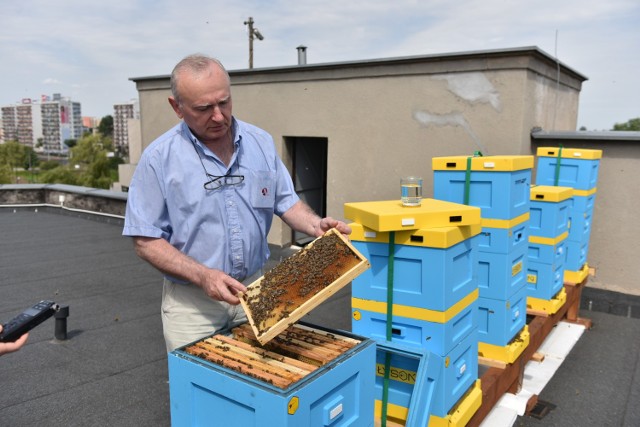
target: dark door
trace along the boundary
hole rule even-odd
[[[300,198],[310,206],[316,213],[322,217],[326,216],[326,186],[327,164],[327,148],[328,142],[327,138],[311,137],[286,137],[285,141],[287,148],[291,154],[293,170],[292,176],[296,192]],[[310,242],[313,238],[301,233],[293,231],[292,244],[303,246]]]

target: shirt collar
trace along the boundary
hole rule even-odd
[[[242,140],[242,136],[240,133],[240,127],[236,119],[232,115],[232,122],[231,126],[234,139],[234,145],[237,150]],[[184,133],[189,140],[197,145],[200,149],[204,151],[205,146],[199,140],[192,132],[191,130],[183,120],[182,122],[182,128]]]

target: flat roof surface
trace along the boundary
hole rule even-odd
[[[0,208],[0,319],[3,323],[40,300],[50,299],[69,307],[68,339],[60,342],[54,338],[54,320],[50,319],[32,331],[26,346],[19,351],[0,357],[0,426],[31,426],[40,424],[72,426],[169,426],[170,419],[167,362],[160,316],[161,274],[135,256],[130,239],[121,236],[122,225],[118,219],[94,219],[67,214],[55,208]],[[557,406],[541,420],[520,416],[514,425],[523,426],[609,425],[640,426],[640,319],[584,310],[581,315],[594,321],[594,328],[583,335],[539,398]],[[351,318],[350,288],[346,287],[302,320],[335,329],[350,330]],[[274,248],[268,269],[293,250]]]

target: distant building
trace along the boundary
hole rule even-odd
[[[83,133],[83,127],[80,104],[58,94],[54,94],[52,98],[43,95],[40,100],[23,99],[21,103],[2,107],[2,116],[4,136],[5,141],[14,140],[40,151],[51,153],[65,153],[69,148],[63,143],[67,140],[80,138]]]
[[[17,126],[16,111],[15,107],[2,107],[1,110],[2,128],[3,138],[3,142],[14,140],[17,140]]]
[[[100,123],[100,119],[93,117],[88,116],[84,116],[82,117],[83,129],[83,134],[88,133],[94,134],[97,133],[97,130]]]
[[[129,141],[128,132],[130,119],[134,119],[139,120],[139,104],[137,100],[133,100],[127,103],[119,104],[114,105],[113,126],[113,141],[115,150],[123,154],[127,154],[129,151]]]

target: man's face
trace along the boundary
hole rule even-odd
[[[195,74],[188,70],[181,70],[178,82],[178,92],[180,96],[179,103],[171,96],[169,101],[178,117],[184,120],[196,137],[203,143],[214,143],[226,137],[230,129],[232,118],[232,107],[230,87],[226,74],[216,66],[212,64],[207,71]]]

